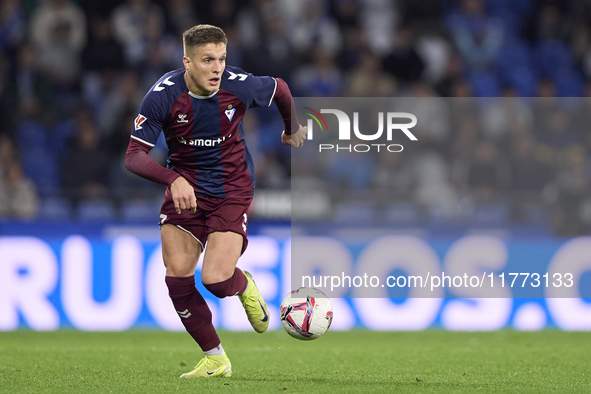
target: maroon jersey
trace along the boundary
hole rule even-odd
[[[134,123],[131,137],[150,147],[154,146],[159,136],[160,132],[164,132],[169,151],[167,162],[167,168],[175,171],[188,180],[199,194],[220,198],[233,197],[252,197],[254,185],[254,164],[245,142],[242,120],[246,110],[253,107],[271,105],[277,88],[277,81],[271,77],[258,77],[228,65],[223,73],[219,91],[207,96],[197,96],[189,91],[184,80],[185,69],[168,72],[153,86],[144,98]]]

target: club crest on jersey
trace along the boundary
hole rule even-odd
[[[232,104],[229,104],[226,110],[225,109],[225,114],[231,123],[233,117],[236,110],[237,109],[233,108]]]
[[[134,123],[135,130],[143,129],[141,125],[148,119],[143,115],[141,114],[137,114],[139,115],[135,118]]]

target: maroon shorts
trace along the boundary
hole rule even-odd
[[[214,232],[234,232],[243,236],[243,242],[241,254],[246,250],[248,244],[247,235],[247,231],[248,211],[252,201],[252,197],[242,198],[217,198],[200,195],[197,195],[197,210],[193,214],[190,210],[184,209],[178,215],[176,212],[169,187],[167,189],[161,211],[159,224],[172,224],[191,234],[200,242],[204,250],[207,241],[208,235]]]

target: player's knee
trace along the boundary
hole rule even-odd
[[[194,270],[189,268],[170,265],[166,267],[166,276],[171,277],[180,277],[178,278],[191,276],[194,274]]]
[[[201,273],[201,278],[204,285],[214,284],[226,281],[232,278],[234,272],[234,268],[230,269],[220,269],[218,266],[218,269],[208,269],[204,267]]]

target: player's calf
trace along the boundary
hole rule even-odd
[[[176,311],[187,331],[194,339],[204,351],[209,350],[220,344],[220,340],[213,326],[211,312],[205,301],[198,291],[195,286],[194,276],[180,278],[167,276],[165,280],[169,291],[169,295],[172,301]]]

